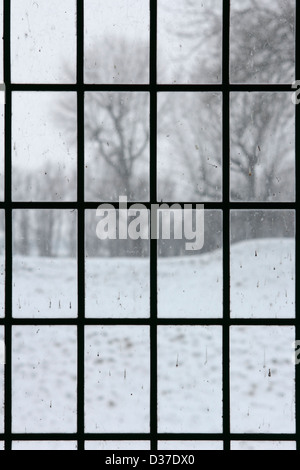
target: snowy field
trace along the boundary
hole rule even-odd
[[[87,433],[148,433],[150,410],[150,334],[148,326],[87,326],[85,333],[85,424]],[[158,428],[160,433],[222,433],[222,328],[218,326],[160,326],[158,330]],[[13,431],[17,433],[76,433],[77,387],[77,355],[76,326],[13,326]],[[292,361],[295,332],[293,327],[261,327],[231,327],[231,428],[233,433],[295,433],[295,368]],[[232,314],[237,317],[293,318],[295,313],[294,298],[294,241],[289,239],[253,240],[232,246]],[[160,259],[158,265],[159,279],[158,286],[159,314],[163,317],[220,317],[222,309],[222,256],[219,252],[183,258]],[[13,315],[19,317],[39,317],[43,318],[76,317],[76,261],[66,259],[16,258],[14,259],[13,302]],[[149,261],[136,259],[88,259],[87,264],[86,289],[88,317],[149,317]],[[159,442],[160,449],[181,448],[191,449],[220,447],[221,443],[177,443]],[[137,443],[119,443],[117,448],[147,448],[150,444],[146,441]],[[116,444],[88,441],[85,448],[113,448]],[[44,444],[47,448],[76,446],[73,442]],[[16,443],[14,448],[37,448],[37,443]],[[233,448],[254,448],[256,443],[235,443]],[[294,448],[294,443],[276,443],[275,448]],[[0,432],[3,432],[3,406],[0,410]],[[3,366],[0,378],[0,392],[3,398]],[[269,447],[268,442],[257,445]],[[4,333],[0,327],[0,340]]]
[[[238,243],[231,247],[231,313],[233,318],[293,318],[295,314],[295,242],[291,239],[265,239]],[[163,318],[222,318],[222,251],[216,252],[178,258],[159,258],[158,263],[158,315]],[[55,258],[25,257],[15,256],[13,264],[13,316],[20,318],[73,318],[77,316],[77,268],[75,259]],[[150,314],[150,274],[149,259],[129,258],[86,258],[86,316],[90,318],[148,318]],[[4,275],[0,279],[1,298],[0,303],[0,312],[4,312]]]

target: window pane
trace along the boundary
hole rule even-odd
[[[222,21],[222,0],[204,0],[200,2],[196,0],[178,0],[174,3],[167,0],[159,0],[158,5],[158,82],[163,83],[221,83]]]
[[[0,433],[4,433],[4,370],[5,356],[4,335],[4,327],[0,325]]]
[[[193,451],[194,450],[212,450],[223,451],[223,442],[203,441],[158,441],[158,450],[189,450]]]
[[[76,415],[77,403],[76,393],[77,389],[77,377],[76,327],[54,326],[15,326],[13,330],[12,359],[12,419],[13,433],[51,433],[76,432],[77,419]]]
[[[158,199],[166,201],[180,200],[185,201],[199,201],[204,202],[221,200],[222,164],[222,127],[221,123],[222,109],[221,95],[212,93],[159,93],[158,98]]]
[[[85,391],[85,419],[86,432],[91,433],[99,432],[114,433],[120,433],[149,432],[150,409],[149,386],[150,375],[149,332],[149,327],[129,326],[96,327],[86,327]]]
[[[5,307],[5,212],[2,210],[0,210],[0,318],[4,317]]]
[[[234,83],[290,83],[294,81],[295,73],[295,0],[280,0],[273,2],[266,0],[247,0],[243,2],[239,0],[231,0],[231,78]]]
[[[13,316],[19,318],[68,318],[77,316],[77,265],[76,261],[77,239],[77,212],[65,210],[23,210],[13,210]]]
[[[231,218],[231,317],[236,318],[295,318],[295,211],[249,211],[232,211]]]
[[[25,93],[13,93],[12,147],[13,183],[13,199],[20,201],[56,201],[75,200],[77,195],[76,172],[77,159],[76,154],[76,121],[68,118],[72,108],[76,114],[76,95],[72,93],[65,94],[53,92],[45,93],[41,92],[35,93]]]
[[[159,432],[166,433],[222,433],[222,329],[218,327],[178,326],[158,327],[158,424]]]
[[[235,201],[258,202],[295,201],[295,107],[292,102],[290,93],[232,93],[231,98],[231,199]]]
[[[111,451],[134,450],[150,450],[150,442],[144,441],[87,441],[85,444],[85,450],[89,450],[108,451],[113,450]]]
[[[50,450],[54,451],[69,450],[77,450],[77,442],[69,441],[13,441],[12,446],[12,450],[27,450],[25,451],[34,450]]]
[[[4,144],[5,140],[4,131],[4,106],[1,102],[1,98],[4,98],[4,93],[0,92],[0,201],[4,201],[4,187],[5,189],[4,180]]]
[[[150,291],[149,240],[133,239],[122,240],[116,239],[100,240],[96,233],[107,217],[95,217],[95,211],[86,211],[86,316],[92,318],[148,318],[150,313]],[[117,238],[119,238],[119,219],[124,222],[126,229],[136,218],[128,216],[128,224],[122,211],[115,211],[117,231]]]
[[[178,240],[174,239],[174,230],[171,240],[159,240],[158,245],[158,309],[159,317],[166,318],[221,318],[223,314],[222,305],[223,305],[222,256],[222,211],[206,210],[204,214],[204,246],[200,251],[186,251],[186,239]],[[203,227],[196,227],[196,234],[200,232]],[[195,210],[192,215],[195,219]],[[212,295],[215,301],[212,302]]]
[[[50,0],[41,0],[37,2],[33,0],[11,0],[11,33],[12,83],[57,83],[61,82],[70,83],[75,82],[76,52],[76,0]]]
[[[240,451],[240,450],[244,451],[248,450],[249,451],[265,451],[269,450],[278,451],[285,451],[289,450],[296,451],[296,442],[285,442],[273,441],[268,442],[250,441],[239,441],[241,442],[236,441],[231,443],[231,450]]]
[[[231,327],[231,432],[236,433],[295,433],[295,366],[292,360],[293,346],[295,339],[295,327],[280,327],[265,326],[261,327]]]
[[[87,93],[85,101],[85,141],[86,145],[85,160],[85,174],[86,200],[91,201],[118,201],[120,196],[127,196],[128,200],[146,201],[149,197],[149,97],[147,93]]]
[[[3,51],[3,9],[3,0],[0,0],[0,83],[2,83],[4,82],[3,71],[3,56],[4,58]]]
[[[149,83],[149,0],[116,0],[108,2],[107,0],[85,0],[85,83]]]

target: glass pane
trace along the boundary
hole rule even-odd
[[[107,0],[85,0],[85,83],[149,83],[149,0],[116,0],[108,2]]]
[[[4,335],[4,327],[0,325],[0,433],[4,433],[4,380],[5,356]]]
[[[0,210],[0,317],[4,318],[5,306],[5,212],[2,210]]]
[[[76,261],[77,239],[77,212],[65,210],[23,210],[13,210],[13,316],[19,318],[69,318],[77,316],[77,265]]]
[[[76,114],[76,95],[72,93],[59,93],[53,92],[45,93],[41,92],[35,93],[25,93],[13,93],[12,147],[12,173],[13,179],[12,183],[13,199],[20,201],[56,201],[75,200],[77,195],[76,172],[77,161],[76,152],[76,136],[77,128],[75,119],[69,118],[72,108]]]
[[[119,326],[97,327],[86,327],[85,345],[86,349],[85,370],[85,420],[86,432],[91,433],[99,432],[110,433],[135,433],[149,432],[150,410],[150,383],[150,359],[149,328],[137,326]]]
[[[100,229],[107,218],[107,214],[103,217],[96,217],[96,211],[86,211],[86,316],[94,318],[147,318],[150,314],[150,274],[149,251],[149,240],[133,239],[119,240],[119,218],[126,228],[135,221],[136,217],[128,217],[128,224],[124,215],[124,211],[109,211],[115,214],[116,222],[114,234],[118,239],[99,240]]]
[[[158,424],[159,432],[166,433],[215,433],[222,432],[222,329],[218,327],[180,326],[158,327]]]
[[[204,247],[199,251],[187,251],[186,239],[176,240],[174,230],[175,222],[181,226],[183,222],[174,220],[172,236],[172,240],[159,240],[158,245],[158,312],[160,318],[221,318],[223,314],[222,308],[223,304],[222,255],[222,211],[206,210],[204,214]],[[196,230],[197,238],[203,227],[197,226]],[[192,217],[196,218],[194,210]],[[212,302],[212,295],[215,301]]]
[[[167,0],[159,0],[158,5],[158,82],[163,83],[220,83],[221,79],[222,25],[222,0],[204,0],[200,2],[196,0],[178,0],[174,3]]]
[[[4,180],[4,144],[5,140],[4,131],[4,106],[1,102],[1,98],[4,98],[4,93],[0,92],[0,201],[4,201],[4,187],[5,189]]]
[[[85,160],[85,177],[86,199],[90,201],[118,201],[120,196],[127,196],[128,200],[146,201],[149,197],[149,97],[147,93],[87,93],[85,103],[85,141],[86,145]]]
[[[265,451],[269,450],[278,451],[288,451],[286,450],[296,451],[296,442],[286,442],[272,441],[268,442],[250,441],[237,441],[231,443],[231,450],[240,451],[240,450],[244,451],[248,450],[249,451]]]
[[[158,199],[166,201],[220,201],[222,197],[221,193],[222,171],[222,126],[221,122],[222,112],[222,102],[220,94],[208,93],[159,93],[158,101]]]
[[[12,441],[12,450],[27,450],[25,451],[33,450],[40,450],[38,451],[47,450],[56,451],[67,450],[77,450],[77,442],[69,441]]]
[[[76,52],[76,0],[51,0],[51,3],[47,0],[11,0],[11,53],[12,83],[57,83],[61,82],[70,83],[75,82]]]
[[[199,450],[210,450],[223,451],[223,442],[205,441],[158,441],[158,450],[192,450],[190,451]]]
[[[260,327],[231,327],[231,433],[295,433],[295,366],[292,360],[293,346],[295,339],[295,327],[281,327],[264,326]]]
[[[133,450],[150,450],[150,442],[144,441],[87,441],[85,444],[85,450],[90,450],[107,451],[114,450],[112,451]]]
[[[77,408],[77,348],[76,327],[56,326],[13,326],[12,361],[12,425],[14,433],[69,433],[76,432],[77,422],[76,412]]]
[[[4,82],[3,71],[3,62],[4,58],[3,49],[3,0],[0,0],[0,83],[2,83]]]
[[[231,98],[231,199],[235,201],[258,202],[295,201],[295,107],[291,99],[290,93],[232,93]]]
[[[0,442],[0,451],[4,451],[4,442]]]
[[[267,0],[247,0],[242,2],[238,0],[231,0],[231,80],[235,83],[290,83],[294,81],[295,72],[295,0],[279,0],[274,2]]]
[[[236,318],[295,318],[295,211],[251,211],[247,211],[232,211],[231,218],[231,317]]]

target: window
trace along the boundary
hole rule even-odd
[[[299,368],[292,362],[294,340],[300,339],[298,299],[299,261],[296,181],[299,177],[299,107],[292,104],[293,82],[300,77],[297,43],[300,9],[294,0],[263,1],[181,0],[173,3],[166,0],[52,0],[12,0],[0,1],[0,30],[3,23],[3,45],[0,49],[0,81],[5,89],[5,104],[0,101],[0,257],[0,346],[5,344],[5,365],[0,363],[0,449],[197,450],[299,449]],[[198,204],[205,204],[203,251],[187,252],[184,241],[173,232],[170,240],[150,238],[139,226],[140,237],[100,239],[97,229],[99,203],[115,209],[117,229],[132,222],[134,204],[143,204],[149,222],[154,204],[190,204],[195,213]],[[126,197],[129,213],[120,206],[118,197]]]

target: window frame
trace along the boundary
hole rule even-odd
[[[295,203],[246,203],[230,201],[230,93],[235,92],[293,92],[291,85],[234,85],[230,83],[230,0],[223,0],[222,84],[214,85],[162,85],[157,83],[157,0],[150,0],[150,76],[148,85],[89,85],[84,83],[84,0],[76,0],[77,14],[77,68],[75,84],[21,84],[11,83],[11,52],[10,45],[11,23],[11,0],[5,0],[3,4],[4,12],[4,81],[6,89],[5,124],[5,179],[4,202],[0,202],[0,208],[5,210],[5,317],[0,319],[0,326],[4,325],[6,349],[5,382],[5,430],[0,439],[5,442],[5,450],[11,450],[13,441],[48,440],[77,441],[78,450],[84,450],[86,441],[107,440],[123,440],[150,441],[152,451],[156,451],[160,440],[167,441],[179,440],[222,441],[226,450],[230,450],[231,441],[296,441],[300,450],[300,369],[296,366],[296,434],[232,434],[230,428],[230,330],[232,326],[255,325],[294,326],[296,333],[296,338],[300,340],[300,248],[300,225],[297,210],[300,199],[298,191]],[[113,91],[148,92],[150,96],[150,200],[146,205],[150,210],[151,204],[158,204],[157,197],[157,95],[161,92],[218,92],[222,94],[223,111],[222,120],[223,142],[222,202],[205,204],[205,209],[220,209],[223,213],[223,319],[167,319],[157,318],[157,240],[150,240],[150,319],[90,319],[85,317],[85,210],[98,208],[97,202],[85,202],[84,187],[84,152],[85,146],[84,123],[84,94],[89,91]],[[231,319],[230,314],[230,212],[237,209],[290,209],[296,212],[296,319]],[[12,202],[12,151],[11,147],[12,133],[12,94],[16,91],[72,91],[77,93],[77,201],[58,203]],[[12,317],[12,210],[17,209],[51,209],[77,209],[78,311],[78,317],[74,319],[18,319]],[[157,395],[157,329],[162,325],[220,325],[223,331],[223,432],[219,434],[158,434]],[[150,330],[150,432],[146,434],[86,434],[84,424],[85,332],[86,325],[148,325]],[[77,434],[12,434],[12,328],[16,325],[73,325],[77,327],[77,358],[78,362],[77,377]],[[300,4],[296,0],[296,79],[300,79]],[[300,180],[300,165],[297,159],[300,155],[300,106],[296,106],[296,182]],[[182,207],[186,201],[179,201]]]

